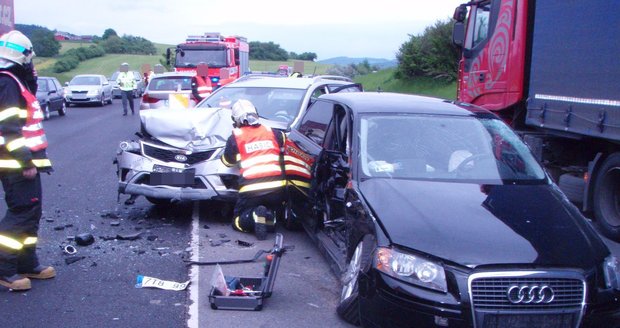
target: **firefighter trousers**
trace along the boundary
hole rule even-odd
[[[20,272],[29,272],[39,265],[36,253],[36,245],[39,223],[42,213],[42,191],[40,173],[32,179],[24,178],[21,172],[0,173],[0,178],[4,189],[7,208],[5,215],[0,221],[0,276],[10,276]]]
[[[238,198],[234,209],[233,228],[243,232],[254,232],[254,222],[253,213],[256,208],[261,205],[267,208],[271,213],[271,217],[272,215],[274,220],[276,213],[281,211],[285,199],[283,191],[277,190],[279,191],[273,191],[266,194],[256,195],[242,195]]]

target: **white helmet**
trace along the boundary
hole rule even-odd
[[[0,38],[0,57],[1,57],[21,65],[30,64],[35,54],[31,41],[23,34],[18,31],[14,30],[4,34]]]
[[[253,104],[249,100],[241,99],[234,103],[232,110],[232,118],[236,125],[236,126],[249,125],[254,125],[258,124],[258,115],[256,109]]]

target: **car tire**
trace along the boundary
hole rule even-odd
[[[602,234],[611,239],[618,242],[620,241],[620,187],[620,153],[614,153],[607,158],[602,164],[595,179],[593,202],[593,206],[596,223]]]
[[[172,200],[168,199],[157,198],[146,196],[145,197],[148,201],[154,205],[168,205],[172,202],[170,201]]]
[[[114,98],[111,94],[107,102],[107,103],[111,105],[113,104],[113,98]]]
[[[337,312],[340,317],[349,323],[356,325],[360,325],[359,288],[359,276],[368,272],[372,261],[371,257],[375,247],[376,243],[371,235],[365,235],[356,247],[348,263],[346,271],[341,275],[341,282],[343,287],[341,293],[340,301],[337,307]]]
[[[43,105],[41,109],[43,114],[44,120],[49,120],[51,115],[49,109],[50,109],[50,105],[49,103],[45,103],[47,104]]]
[[[66,109],[67,105],[65,101],[62,101],[62,103],[60,109],[58,110],[58,114],[61,116],[65,116],[66,114]]]
[[[102,92],[100,102],[97,104],[101,107],[105,106],[106,103],[105,98],[105,94],[103,93]]]

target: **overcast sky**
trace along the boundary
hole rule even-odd
[[[143,37],[155,43],[176,44],[184,41],[186,36],[218,31],[224,35],[239,35],[247,37],[248,41],[274,42],[286,51],[299,53],[315,52],[320,60],[339,56],[393,59],[401,44],[409,40],[409,35],[421,34],[425,28],[438,20],[446,20],[451,17],[455,7],[465,0],[385,0],[379,1],[357,0],[312,0],[308,1],[256,0],[217,1],[213,0],[14,0],[15,22],[21,24],[32,24],[80,35],[102,35],[106,28],[112,28],[121,36],[126,34]]]

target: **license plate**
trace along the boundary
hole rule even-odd
[[[181,172],[171,172],[173,171],[165,172],[152,172],[150,175],[150,185],[158,185],[181,186],[189,186],[194,185],[195,173],[194,168],[189,170],[184,170]]]
[[[170,172],[177,173],[182,173],[186,170],[182,168],[171,167],[159,165],[155,164],[153,167],[153,172],[162,173],[172,173]]]

